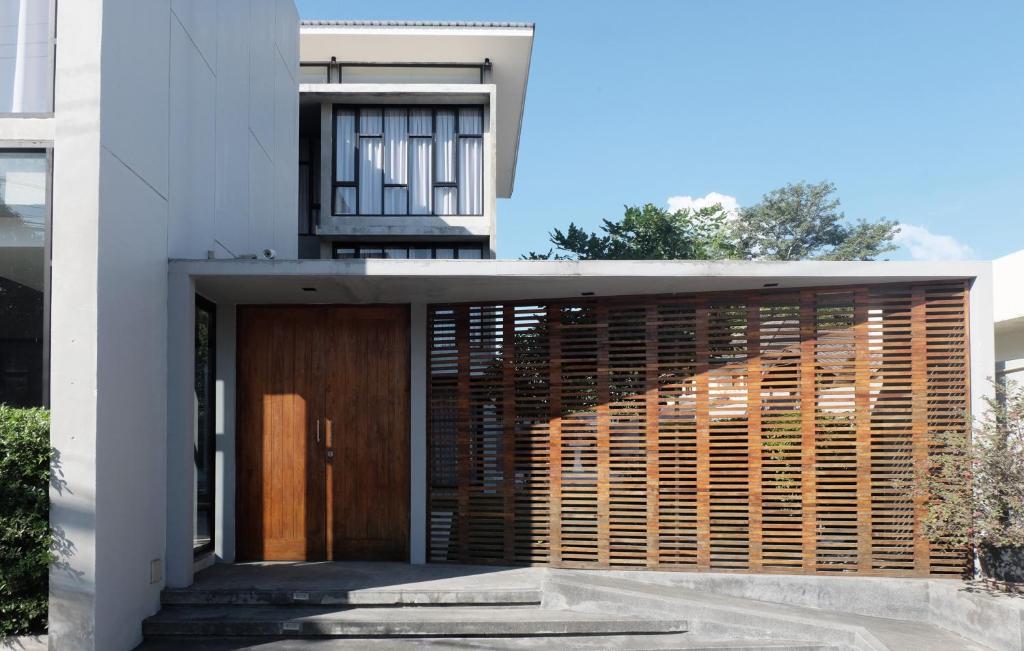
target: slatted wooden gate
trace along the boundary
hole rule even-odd
[[[923,503],[907,487],[916,469],[927,463],[931,434],[965,430],[968,420],[967,285],[955,282],[665,296],[432,306],[429,312],[429,558],[434,561],[604,567],[915,576],[962,574],[966,561],[962,550],[931,545],[919,534]]]

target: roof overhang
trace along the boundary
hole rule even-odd
[[[972,279],[989,276],[990,263],[966,262],[925,263],[917,262],[724,262],[670,261],[389,260],[310,260],[276,261],[240,260],[182,260],[170,262],[170,273],[188,275],[198,291],[216,302],[243,304],[332,303],[446,303],[450,302],[536,300],[572,297],[686,293],[779,288],[819,287],[935,280]]]
[[[481,64],[488,58],[492,64],[491,82],[497,87],[496,101],[497,196],[506,198],[512,195],[535,26],[527,23],[455,23],[443,22],[421,23],[398,21],[302,21],[300,28],[300,61],[306,62],[335,60],[345,63],[366,63],[397,64],[404,63]]]

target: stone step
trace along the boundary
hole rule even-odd
[[[397,588],[339,589],[303,589],[251,588],[247,589],[227,588],[214,588],[208,589],[192,587],[183,589],[164,589],[161,594],[162,605],[279,605],[309,606],[314,605],[334,606],[339,605],[378,607],[393,606],[536,606],[542,602],[543,593],[540,588],[513,588],[460,590],[405,587]]]
[[[320,636],[358,638],[506,637],[586,635],[645,635],[681,633],[688,631],[687,622],[677,619],[611,615],[545,608],[491,608],[452,606],[443,608],[354,608],[344,609],[308,606],[169,606],[143,622],[143,634],[150,639],[160,636],[282,636],[291,637]]]
[[[658,651],[662,650],[693,651],[838,651],[839,647],[797,640],[769,640],[696,636],[687,633],[657,635],[618,635],[502,638],[401,638],[383,639],[305,638],[301,639],[274,637],[244,638],[211,638],[177,637],[149,638],[136,651],[237,651],[244,649],[263,651],[405,651],[409,649],[423,649],[460,651],[479,650],[523,650],[604,651],[608,649],[623,651]]]

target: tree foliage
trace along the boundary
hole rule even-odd
[[[598,232],[589,232],[571,222],[565,232],[557,228],[548,235],[553,248],[546,253],[531,252],[524,257],[531,259],[629,260],[662,259],[712,260],[721,259],[776,260],[871,260],[896,248],[892,241],[899,228],[896,222],[888,220],[847,222],[841,209],[834,184],[824,181],[816,184],[796,183],[768,192],[759,203],[741,210],[738,215],[729,215],[718,205],[694,211],[686,209],[673,212],[653,205],[627,206],[623,217],[618,221],[604,220]]]
[[[52,558],[50,529],[48,520],[50,465],[49,421],[47,411],[40,409],[19,409],[0,404],[0,637],[5,635],[42,632],[46,628],[48,589],[48,569]]]
[[[917,474],[916,493],[927,499],[928,509],[923,522],[925,533],[932,541],[963,546],[971,545],[1016,546],[1024,545],[1024,392],[1019,385],[1010,383],[996,386],[996,397],[987,399],[988,407],[986,414],[973,428],[973,437],[960,433],[946,433],[933,443],[938,452],[931,455],[928,467]]]

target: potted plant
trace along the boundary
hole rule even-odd
[[[994,397],[987,398],[987,412],[974,425],[971,434],[957,432],[943,434],[932,441],[933,449],[928,466],[917,475],[916,490],[927,499],[927,510],[923,521],[924,533],[934,545],[975,549],[983,577],[999,582],[1024,583],[1024,391],[1016,382],[996,383]]]

